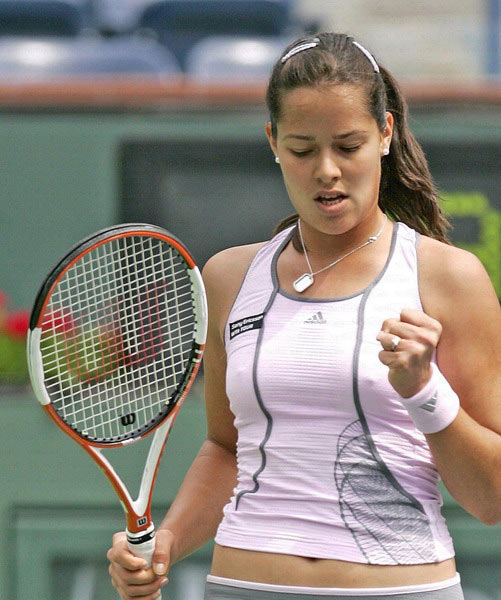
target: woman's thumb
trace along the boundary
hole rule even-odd
[[[152,559],[152,566],[153,570],[156,575],[166,575],[169,567],[171,549],[173,542],[173,533],[167,530],[157,530],[155,538],[155,548]]]

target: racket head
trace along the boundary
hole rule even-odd
[[[94,233],[76,244],[52,269],[38,292],[31,315],[28,336],[28,361],[32,385],[38,400],[57,424],[80,443],[103,447],[128,444],[155,430],[184,398],[200,365],[207,330],[207,307],[202,279],[192,257],[179,239],[160,227],[140,223],[116,225]]]

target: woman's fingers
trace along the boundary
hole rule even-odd
[[[131,600],[135,599],[152,600],[159,597],[161,588],[169,582],[166,576],[169,564],[170,546],[172,536],[159,536],[159,549],[155,556],[164,566],[162,575],[156,575],[151,568],[146,568],[146,561],[142,558],[134,556],[129,550],[125,532],[119,532],[113,536],[113,545],[107,553],[107,557],[110,562],[109,571],[113,585],[118,591],[123,600]]]
[[[423,312],[415,309],[407,309],[402,311],[399,318],[389,318],[384,321],[376,338],[380,342],[382,349],[378,356],[381,363],[389,368],[388,377],[391,384],[398,393],[404,397],[410,397],[422,388],[431,375],[430,363],[439,341],[442,329],[440,323]]]

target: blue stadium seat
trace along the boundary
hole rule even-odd
[[[120,34],[129,33],[136,28],[139,17],[147,6],[158,0],[93,0],[93,12],[97,27],[100,31],[109,36]]]
[[[253,36],[282,36],[290,29],[292,22],[290,1],[282,0],[160,0],[147,6],[139,18],[138,27],[142,30],[153,32],[158,41],[174,52],[184,68],[188,52],[195,44],[206,36],[228,35]]]
[[[6,35],[11,36],[19,35],[24,36],[44,36],[73,37],[79,35],[86,24],[85,20],[87,8],[86,4],[68,0],[0,0],[0,36]]]
[[[58,78],[62,76],[89,75],[143,74],[156,75],[160,77],[181,75],[181,69],[176,59],[167,49],[152,41],[119,38],[107,40],[86,37],[71,39],[5,37],[0,39],[0,80],[44,80]]]
[[[185,72],[192,81],[199,83],[239,84],[246,83],[263,83],[268,79],[272,66],[279,56],[285,45],[283,38],[267,37],[214,36],[201,39],[187,54]]]

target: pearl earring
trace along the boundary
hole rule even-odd
[[[280,160],[278,156],[275,156],[275,162],[278,164],[280,164]]]
[[[389,148],[384,148],[382,154],[385,156],[389,155],[390,151]]]

